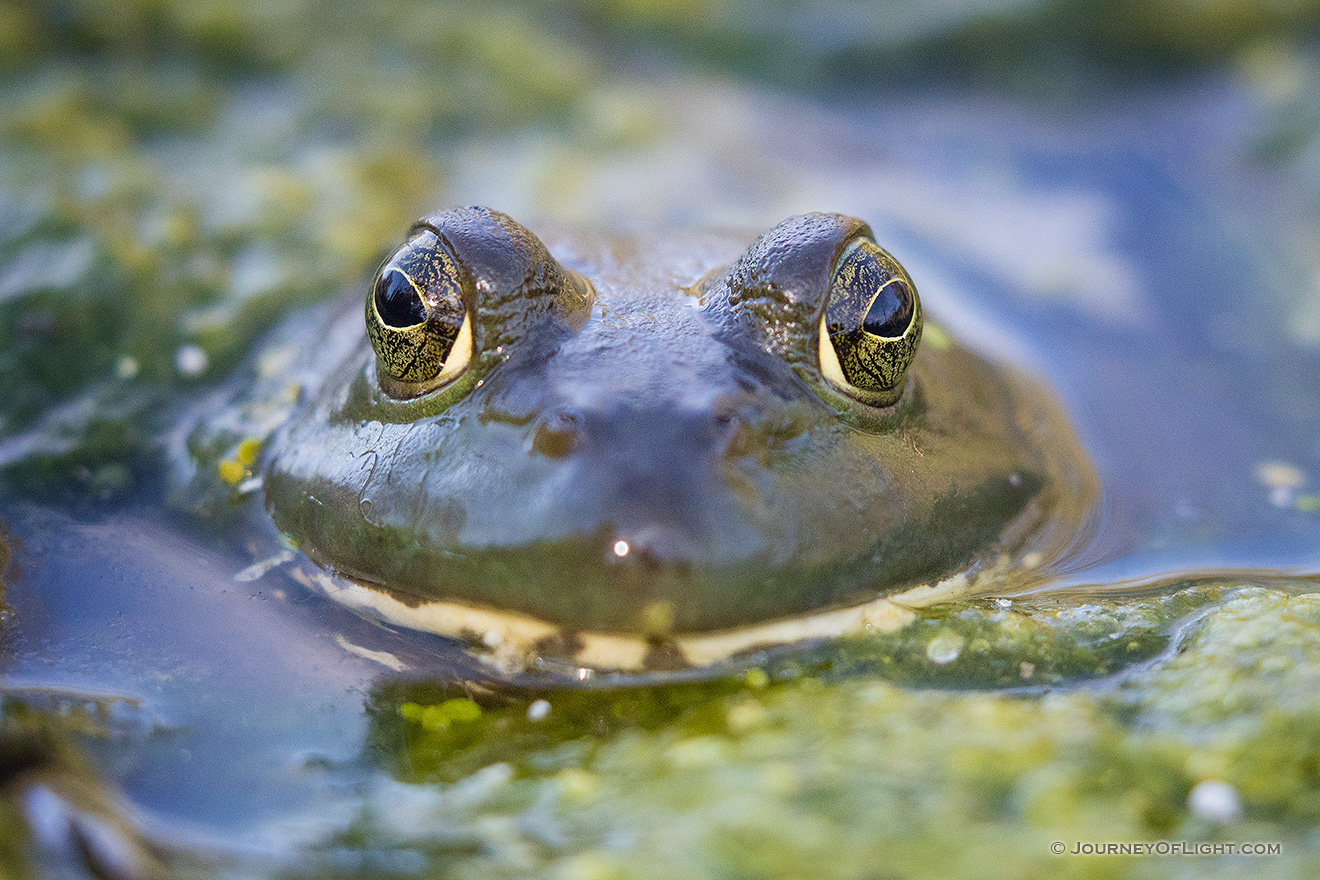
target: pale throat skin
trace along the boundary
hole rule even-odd
[[[703,232],[641,239],[562,235],[541,240],[503,214],[471,207],[430,215],[418,224],[456,269],[445,340],[464,322],[453,351],[467,358],[426,391],[412,365],[404,383],[385,375],[398,361],[378,358],[364,331],[346,356],[317,370],[326,377],[268,444],[264,475],[267,504],[279,528],[335,577],[324,579],[339,599],[407,625],[610,668],[653,668],[704,663],[751,647],[831,634],[882,598],[1064,552],[1094,500],[1094,476],[1060,410],[1035,383],[956,346],[942,333],[918,348],[922,319],[919,300],[877,330],[904,336],[858,353],[832,334],[839,267],[855,250],[910,287],[912,279],[878,247],[863,222],[831,213],[791,218],[754,240]],[[861,356],[890,388],[854,389],[828,361],[836,346],[845,365]],[[383,306],[366,290],[368,323]],[[360,297],[347,321],[364,319]]]

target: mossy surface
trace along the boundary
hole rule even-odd
[[[1315,768],[1320,702],[1312,682],[1320,632],[1320,598],[1259,588],[1227,589],[1212,602],[1203,594],[1114,604],[1096,617],[1156,620],[1167,631],[1175,604],[1201,608],[1171,651],[1120,674],[1078,686],[1009,692],[965,686],[909,687],[877,675],[837,678],[797,673],[615,692],[566,691],[494,701],[432,686],[397,686],[376,692],[372,754],[391,774],[375,784],[355,822],[322,848],[313,871],[354,876],[376,872],[442,877],[1100,877],[1231,876],[1245,870],[1266,877],[1302,876],[1320,865],[1312,835],[1320,788]],[[984,613],[979,635],[1048,667],[1054,659],[1030,628],[1059,637],[1070,628],[1056,613],[1027,614],[1016,622]],[[1216,814],[1189,798],[1206,781],[1227,783],[1239,798],[1234,814]],[[1168,847],[1166,855],[1092,855],[1083,847],[1112,843]],[[911,666],[938,666],[919,645],[891,646]],[[1239,852],[1247,843],[1279,844],[1264,855]]]

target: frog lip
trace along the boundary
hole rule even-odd
[[[510,676],[531,670],[563,674],[582,682],[599,670],[638,674],[678,673],[686,669],[715,666],[779,647],[861,633],[893,632],[915,621],[918,610],[932,605],[991,593],[1005,572],[988,570],[973,588],[963,574],[863,602],[726,628],[690,633],[643,633],[574,629],[527,614],[451,600],[418,601],[380,585],[304,566],[293,569],[294,578],[363,615],[413,630],[433,633],[463,642],[471,653],[499,675]]]

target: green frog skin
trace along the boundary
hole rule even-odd
[[[1077,539],[1095,499],[1094,475],[1058,406],[1036,383],[963,348],[925,320],[913,281],[859,219],[823,213],[790,218],[750,242],[725,233],[670,234],[649,239],[575,234],[547,235],[550,247],[506,215],[470,207],[424,217],[341,321],[357,323],[347,346],[306,347],[319,379],[267,445],[262,478],[274,523],[326,572],[313,579],[340,601],[405,626],[458,638],[506,665],[546,658],[598,669],[655,670],[710,664],[749,650],[903,623],[913,606],[970,594],[992,580],[1036,578]]]

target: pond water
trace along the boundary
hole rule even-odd
[[[562,21],[541,5],[386,7],[360,23],[333,4],[205,14],[167,5],[113,14],[78,2],[55,12],[5,5],[18,39],[2,84],[13,113],[0,130],[0,467],[3,621],[5,868],[54,876],[985,876],[1303,875],[1317,866],[1320,638],[1320,187],[1305,90],[1320,73],[1297,28],[1314,13],[1240,15],[1229,39],[1210,16],[1104,36],[1085,4],[984,4],[947,15],[913,3],[895,36],[851,4],[821,5],[809,28],[788,4],[759,21],[737,5],[692,5],[690,23],[636,4],[584,4]],[[980,353],[1038,376],[1057,393],[1097,471],[1101,494],[1093,535],[1043,589],[928,607],[898,631],[761,659],[728,676],[635,687],[503,686],[452,643],[364,619],[305,587],[311,564],[279,538],[253,485],[235,490],[207,460],[193,473],[182,448],[188,427],[221,411],[250,374],[249,354],[288,311],[358,288],[419,214],[457,204],[489,204],[523,222],[662,236],[705,226],[754,235],[793,213],[829,209],[864,218],[910,271],[938,324]],[[1163,842],[1204,855],[1085,856],[1080,844]],[[1072,40],[1047,53],[1033,34],[1058,16]],[[1006,33],[1022,44],[1014,56],[986,49]]]

